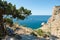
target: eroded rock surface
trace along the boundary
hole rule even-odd
[[[51,32],[51,34],[56,36],[60,37],[60,6],[56,6],[53,8],[52,15],[49,19],[47,23],[43,25],[40,29],[41,29],[46,32]]]

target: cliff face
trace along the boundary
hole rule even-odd
[[[60,35],[60,6],[56,6],[53,8],[52,15],[49,19],[47,23],[43,25],[40,29],[41,29],[46,32],[51,32],[51,34],[59,37]]]

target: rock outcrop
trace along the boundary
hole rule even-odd
[[[21,25],[20,26],[17,24],[15,24],[11,27],[9,27],[9,25],[6,26],[14,31],[14,34],[29,34],[34,31],[30,28],[25,27]]]
[[[43,25],[40,29],[41,29],[46,32],[50,32],[51,34],[56,36],[59,37],[60,37],[60,6],[56,6],[53,8],[52,15],[49,19],[47,23]]]
[[[20,26],[18,24],[14,24],[12,27],[9,27],[9,25],[6,25],[6,28],[9,29],[8,31],[10,31],[10,29],[13,29],[11,31],[13,30],[14,31],[14,33],[10,35],[7,35],[3,40],[46,40],[46,38],[42,38],[37,36],[36,32],[29,28],[20,25]],[[11,32],[8,32],[8,33],[11,33]],[[9,28],[11,28],[9,29]],[[12,35],[12,36],[11,36]]]

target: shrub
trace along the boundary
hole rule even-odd
[[[38,29],[37,32],[40,36],[44,36],[44,31],[43,31],[40,29]]]

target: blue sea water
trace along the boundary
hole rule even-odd
[[[13,21],[16,22],[20,25],[21,25],[34,29],[36,29],[42,26],[41,23],[43,22],[47,23],[47,22],[51,15],[32,15],[28,17],[24,20],[17,20],[19,21],[15,20]]]

